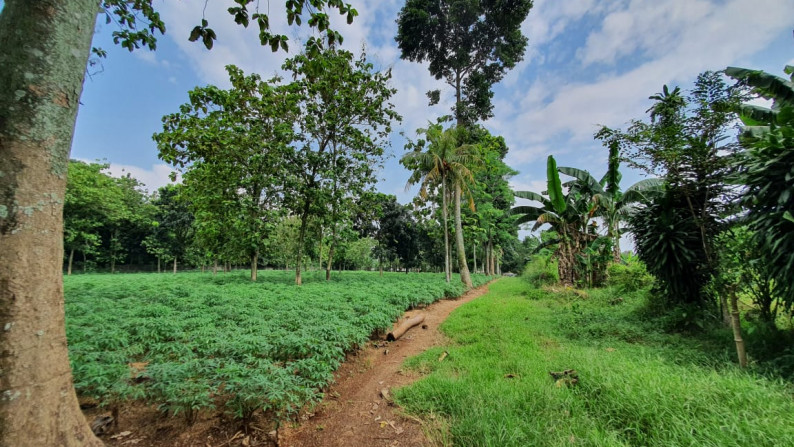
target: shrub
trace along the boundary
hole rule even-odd
[[[536,287],[558,283],[559,279],[558,269],[556,260],[552,260],[550,255],[535,255],[525,268],[522,277]]]
[[[607,270],[607,285],[616,288],[623,293],[633,292],[653,285],[654,278],[648,273],[644,264],[635,257],[629,257],[627,264],[611,264]]]

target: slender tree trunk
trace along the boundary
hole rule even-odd
[[[735,290],[731,289],[730,292],[731,314],[732,318],[732,325],[737,354],[740,366],[744,369],[747,365],[747,359],[744,342],[741,331],[740,316],[738,305],[738,299]]]
[[[111,261],[110,259],[111,265],[110,264],[111,270],[111,274],[114,274],[115,272],[115,260],[116,262],[115,255],[115,250],[113,249],[111,249]]]
[[[473,271],[476,275],[477,271],[477,260],[476,247],[476,243],[477,242],[473,243]]]
[[[173,274],[176,274],[177,272],[177,258],[175,255],[173,262]]]
[[[489,275],[494,277],[495,273],[495,255],[493,243],[492,239],[489,239],[489,249],[488,253]]]
[[[72,270],[74,254],[74,249],[73,247],[70,251],[70,256],[69,254],[68,262],[67,275],[69,275],[69,277],[72,273]]]
[[[65,335],[62,267],[63,257],[63,205],[70,145],[98,7],[97,0],[54,1],[7,0],[0,16],[0,171],[0,311],[4,328],[0,333],[0,445],[20,447],[33,446],[102,446],[90,431],[79,408],[72,382]]]
[[[318,253],[318,269],[322,269],[323,263],[322,255],[323,245],[323,229],[321,224],[320,226],[319,234]]]
[[[336,241],[336,226],[334,222],[333,224],[331,241],[329,245],[329,250],[327,262],[326,273],[326,281],[330,281],[332,268],[333,258],[335,249]]]
[[[157,257],[157,272],[160,273],[161,273],[161,259],[158,255]]]
[[[456,239],[458,261],[461,280],[466,286],[467,288],[471,288],[473,285],[468,268],[465,250],[465,246],[463,237],[461,213],[461,197],[462,193],[460,184],[456,183],[455,187],[454,196]]]
[[[719,300],[720,304],[720,308],[724,326],[732,326],[732,319],[731,310],[729,307],[728,301],[725,294],[720,294]]]
[[[296,271],[295,284],[300,286],[302,283],[302,270],[303,244],[304,244],[310,206],[310,202],[307,196],[305,200],[304,208],[301,217],[301,224],[299,232],[299,237],[296,260]]]
[[[217,274],[218,266],[218,262],[217,258],[214,259],[213,270],[213,276],[216,276]],[[158,267],[159,269],[159,265],[158,263]]]
[[[87,265],[87,256],[85,251],[83,251],[82,254],[83,262],[82,269],[84,273],[86,272],[87,268],[86,263]]]
[[[444,230],[445,254],[445,268],[446,282],[449,283],[451,279],[450,245],[449,243],[448,224],[448,207],[447,202],[446,181],[446,177],[442,175],[442,211]]]
[[[252,283],[257,281],[258,263],[258,259],[259,253],[258,249],[252,254],[251,261],[251,274],[250,274]]]

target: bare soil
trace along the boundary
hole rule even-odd
[[[471,290],[459,298],[439,301],[425,308],[408,311],[395,324],[395,328],[405,319],[424,314],[424,322],[410,330],[395,342],[387,342],[384,335],[375,338],[363,348],[350,354],[335,374],[335,380],[329,387],[322,402],[304,410],[293,424],[285,421],[277,432],[269,415],[258,415],[246,432],[228,416],[220,412],[202,412],[193,425],[187,426],[183,418],[165,416],[153,406],[134,403],[120,407],[119,426],[111,426],[101,439],[109,446],[164,447],[253,447],[258,446],[305,447],[322,446],[369,447],[426,446],[431,445],[423,432],[421,422],[403,414],[392,400],[391,389],[407,385],[419,378],[416,374],[404,371],[402,365],[405,359],[446,341],[438,327],[453,310],[487,292],[486,285]],[[108,413],[107,409],[87,408],[83,411],[89,423]]]

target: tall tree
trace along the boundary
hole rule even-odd
[[[73,387],[65,339],[62,282],[63,236],[62,214],[69,154],[84,76],[91,49],[91,40],[98,9],[102,7],[108,16],[115,15],[122,27],[115,36],[117,41],[130,51],[142,45],[155,49],[154,30],[165,32],[165,25],[148,0],[132,2],[121,0],[28,1],[24,0],[7,0],[0,15],[0,176],[0,311],[8,327],[0,340],[0,371],[0,387],[8,398],[0,400],[0,445],[59,445],[63,446],[102,445],[89,430],[79,409]],[[326,32],[326,40],[335,41],[341,36],[329,27],[328,9],[336,9],[353,19],[357,12],[340,0],[291,0],[285,6],[290,24],[297,21],[306,11],[311,16],[307,24]],[[262,42],[277,39],[275,49],[286,43],[286,37],[270,34],[268,15],[255,14]],[[191,35],[211,48],[214,35],[204,22]],[[248,25],[248,0],[231,10],[237,23]]]
[[[727,87],[720,73],[704,72],[698,76],[690,92],[686,95],[678,88],[671,90],[665,86],[662,93],[649,97],[656,102],[648,111],[649,121],[635,120],[626,132],[616,132],[623,153],[630,165],[649,173],[662,174],[666,190],[647,207],[639,209],[632,219],[630,225],[640,257],[657,279],[662,290],[671,302],[688,303],[700,306],[716,303],[704,288],[718,267],[718,247],[714,239],[729,225],[728,218],[737,213],[737,190],[734,186],[736,154],[740,147],[728,139],[736,118],[735,110],[742,98],[741,91]],[[724,294],[720,294],[722,309],[727,309]]]
[[[454,90],[455,105],[453,111],[458,125],[469,124],[490,118],[492,114],[492,86],[503,78],[506,72],[522,60],[528,39],[521,33],[520,27],[533,5],[532,0],[408,0],[399,13],[397,41],[402,58],[417,62],[429,62],[430,73],[437,79],[444,79]],[[439,101],[440,91],[428,92],[432,105]]]
[[[95,254],[101,243],[101,228],[109,224],[123,206],[121,190],[110,176],[103,172],[107,165],[70,160],[68,168],[68,181],[65,196],[63,213],[64,217],[64,244],[68,252],[67,273],[71,275],[75,252],[81,252],[85,260],[86,255]]]
[[[483,126],[472,126],[463,140],[474,145],[479,163],[472,168],[475,181],[470,188],[470,192],[477,207],[476,212],[470,212],[472,223],[470,227],[476,237],[471,240],[482,243],[485,255],[484,267],[487,274],[495,275],[497,261],[494,256],[502,246],[510,246],[517,242],[517,229],[514,222],[515,216],[510,215],[510,209],[514,203],[514,196],[507,180],[517,173],[503,162],[504,158],[509,150],[502,137],[492,136]]]
[[[295,173],[295,184],[286,191],[286,203],[301,220],[298,249],[296,256],[296,284],[300,285],[304,246],[310,215],[321,216],[327,209],[320,200],[332,197],[338,200],[340,188],[349,188],[352,193],[360,193],[366,186],[375,183],[374,166],[380,161],[393,121],[402,119],[389,101],[395,90],[389,86],[390,72],[376,72],[364,53],[356,60],[350,52],[332,47],[310,57],[306,53],[287,60],[282,67],[291,73],[302,94],[300,128],[302,143],[288,160]],[[344,170],[345,176],[341,175],[340,169]]]
[[[162,249],[164,255],[173,261],[173,273],[177,273],[178,262],[184,258],[193,235],[193,225],[194,217],[190,210],[190,204],[185,193],[186,186],[181,185],[167,185],[160,188],[153,202],[156,208],[155,219],[158,224],[153,228],[157,247]]]
[[[445,233],[445,252],[449,253],[447,213],[448,213],[448,188],[452,187],[453,206],[457,257],[461,279],[468,287],[472,286],[466,259],[461,218],[461,197],[473,180],[472,172],[469,167],[477,157],[471,145],[460,145],[458,135],[460,131],[454,128],[443,129],[443,124],[439,122],[430,126],[426,129],[419,129],[418,133],[427,136],[427,151],[422,151],[426,141],[421,140],[406,147],[414,149],[402,157],[401,163],[413,172],[408,181],[408,185],[420,183],[420,197],[427,198],[429,189],[440,189],[443,222]],[[446,255],[447,278],[449,282],[450,262]],[[470,201],[472,208],[474,201]]]
[[[180,112],[163,117],[163,132],[155,135],[162,159],[183,170],[185,184],[198,195],[222,194],[219,200],[198,200],[194,206],[233,205],[234,209],[225,211],[215,210],[215,216],[232,214],[239,245],[246,254],[251,264],[251,280],[256,282],[258,258],[273,218],[273,210],[277,208],[293,172],[285,161],[289,158],[295,138],[293,123],[298,113],[299,96],[295,85],[277,85],[278,78],[263,83],[257,74],[246,76],[238,67],[227,66],[232,86],[228,91],[212,86],[196,88],[190,92],[191,102],[180,107]]]

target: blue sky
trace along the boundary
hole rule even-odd
[[[504,136],[510,149],[506,162],[521,173],[511,181],[515,189],[543,190],[545,186],[545,158],[552,153],[560,165],[584,168],[599,178],[606,168],[606,150],[591,138],[600,123],[619,128],[632,118],[641,118],[650,104],[647,97],[662,90],[662,84],[689,86],[700,71],[736,65],[782,74],[783,65],[794,63],[794,0],[537,0],[522,28],[530,40],[525,59],[495,89],[495,117],[484,124],[495,134]],[[191,28],[201,20],[204,1],[153,1],[167,25],[167,35],[159,37],[157,51],[139,50],[132,53],[113,45],[109,34],[116,28],[99,20],[93,45],[108,49],[109,56],[85,82],[72,149],[72,158],[108,161],[113,173],[129,172],[153,190],[166,183],[171,169],[159,160],[152,134],[161,130],[161,117],[187,101],[187,91],[200,84],[229,85],[223,66],[234,63],[247,73],[256,72],[266,78],[278,72],[285,55],[259,46],[256,32],[235,25],[226,11],[232,1],[208,1],[205,14],[219,37],[212,52],[186,40]],[[336,27],[345,37],[344,47],[356,52],[366,43],[369,58],[381,69],[393,68],[393,86],[399,90],[394,102],[405,119],[395,132],[377,188],[407,203],[416,191],[403,189],[409,174],[396,161],[404,152],[399,130],[413,136],[415,129],[449,112],[451,91],[428,74],[426,65],[401,60],[394,40],[397,13],[405,1],[391,0],[350,0],[361,14],[350,27],[338,19]],[[284,25],[282,2],[273,2],[271,24],[291,37],[292,54],[301,47],[296,39],[306,38],[312,32],[306,27],[291,30]],[[428,108],[425,91],[442,87],[442,104]],[[628,172],[624,177],[624,187],[641,177]]]

